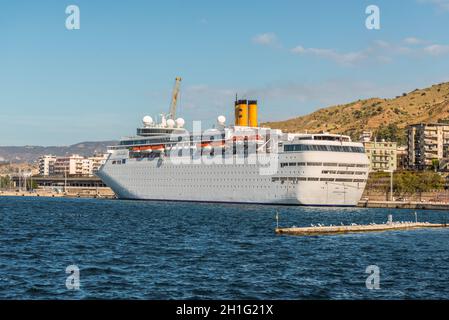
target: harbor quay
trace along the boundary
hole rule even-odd
[[[28,183],[24,183],[19,177],[14,177],[11,182],[11,187],[4,189],[0,189],[0,196],[20,196],[43,197],[71,197],[94,198],[115,198],[114,192],[102,182],[98,177],[52,177],[48,176],[46,177],[30,177]]]

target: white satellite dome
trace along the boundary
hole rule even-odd
[[[168,119],[166,122],[168,128],[173,128],[175,125],[175,121],[172,119]]]
[[[142,121],[145,127],[146,126],[151,126],[153,124],[153,120],[151,116],[145,116]]]
[[[222,115],[220,115],[219,117],[218,115],[217,121],[220,125],[224,125],[226,121],[226,117]]]
[[[182,118],[178,118],[177,120],[176,118],[176,125],[178,128],[182,128],[184,126],[185,122],[186,121]]]

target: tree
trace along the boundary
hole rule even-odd
[[[378,141],[379,140],[385,139],[387,141],[391,141],[396,142],[400,145],[402,145],[406,144],[406,134],[404,129],[402,129],[398,128],[396,124],[390,124],[386,125],[381,125],[377,130],[375,135]]]
[[[418,193],[427,192],[434,190],[439,190],[444,188],[444,179],[438,174],[434,172],[430,171],[418,172],[404,171],[402,172],[398,172],[394,177],[394,188],[395,192],[401,196],[410,195]]]
[[[433,159],[432,162],[432,171],[433,169],[436,173],[439,169],[440,163],[438,159]]]
[[[5,177],[0,177],[0,188],[9,188],[10,184],[10,180],[11,181],[9,176],[3,176]]]

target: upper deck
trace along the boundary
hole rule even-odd
[[[287,141],[283,143],[283,152],[296,152],[313,151],[336,152],[359,153],[364,153],[365,151],[363,144],[356,142],[352,142],[350,136],[325,133],[319,134],[287,134]]]

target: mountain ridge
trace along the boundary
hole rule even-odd
[[[0,162],[8,162],[15,163],[26,162],[31,163],[37,161],[39,157],[49,154],[57,156],[65,156],[74,154],[78,154],[82,156],[91,156],[97,153],[105,153],[108,146],[116,145],[117,141],[110,140],[112,141],[86,141],[67,146],[34,146],[30,145],[26,146],[0,146]]]
[[[263,123],[262,125],[282,130],[286,132],[306,132],[316,133],[325,131],[333,133],[350,135],[353,139],[357,139],[361,132],[365,130],[370,130],[378,134],[383,131],[392,131],[397,130],[397,140],[404,140],[405,127],[413,123],[449,121],[449,81],[421,89],[416,89],[390,99],[384,98],[372,98],[359,100],[345,104],[336,105],[319,109],[309,114],[281,121]]]

